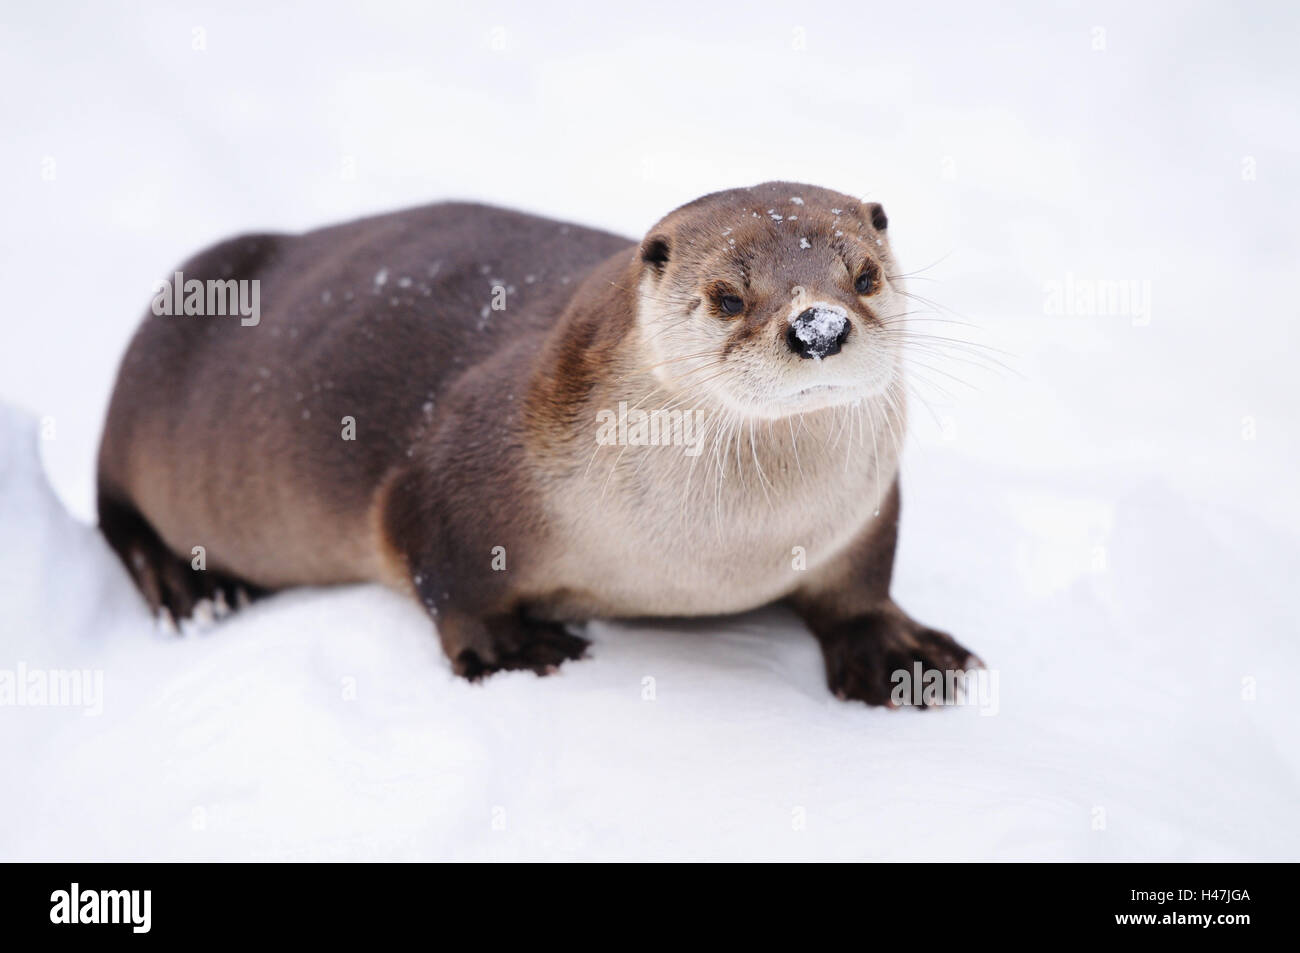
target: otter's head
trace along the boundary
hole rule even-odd
[[[638,320],[656,374],[665,387],[702,399],[712,398],[732,410],[757,417],[774,418],[862,400],[882,393],[897,379],[899,362],[896,328],[906,310],[888,240],[886,216],[881,206],[820,188],[788,183],[768,183],[709,195],[671,212],[651,230],[641,245]]]

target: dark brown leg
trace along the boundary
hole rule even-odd
[[[531,618],[522,610],[514,586],[517,569],[527,557],[528,544],[501,524],[489,529],[486,521],[458,521],[449,511],[455,507],[441,507],[417,480],[398,480],[385,501],[384,524],[390,546],[406,565],[401,567],[436,626],[444,652],[456,674],[475,682],[497,671],[528,670],[544,676],[556,672],[561,663],[584,657],[589,643],[558,622]],[[497,545],[505,552],[511,570],[498,571],[492,567],[489,555]],[[466,512],[477,512],[479,507],[466,507]]]
[[[176,623],[191,617],[202,600],[211,600],[214,605],[234,609],[266,594],[267,590],[215,569],[194,570],[190,560],[172,552],[135,507],[101,491],[98,504],[100,527],[110,545],[121,559],[154,614],[166,611]]]
[[[916,622],[889,598],[900,505],[896,482],[879,516],[851,549],[828,566],[821,567],[788,602],[801,615],[822,647],[828,684],[837,697],[862,701],[872,705],[893,705],[915,677],[918,662],[922,673],[937,672],[942,676],[943,701],[951,703],[953,679],[947,675],[983,666],[976,657],[947,634]],[[904,697],[914,697],[909,690]]]

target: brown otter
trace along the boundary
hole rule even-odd
[[[904,298],[882,207],[827,190],[788,182],[709,194],[670,213],[639,242],[530,215],[471,204],[439,204],[291,236],[262,233],[226,241],[182,265],[176,281],[257,281],[263,313],[255,320],[201,314],[147,315],[126,352],[112,398],[99,458],[99,510],[102,529],[152,606],[183,619],[204,602],[302,584],[379,581],[414,594],[430,613],[455,672],[473,679],[502,668],[549,672],[588,645],[566,625],[589,618],[719,615],[783,601],[804,619],[822,646],[829,685],[839,696],[888,704],[892,672],[914,666],[953,671],[979,663],[949,636],[911,620],[888,595],[899,515],[898,452],[905,421],[901,368]]]

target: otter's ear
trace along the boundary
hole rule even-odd
[[[662,273],[669,259],[669,242],[667,237],[662,235],[650,235],[642,243],[640,251],[642,260],[649,265],[658,273]]]
[[[866,203],[864,211],[873,228],[883,233],[888,228],[888,220],[881,203]]]

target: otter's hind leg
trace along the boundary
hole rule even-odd
[[[172,552],[144,517],[133,505],[101,491],[98,503],[100,528],[110,545],[122,561],[153,613],[177,622],[208,611],[220,616],[267,594],[267,590],[215,569],[194,569],[191,561]]]

